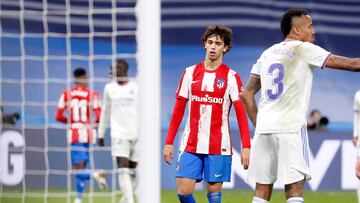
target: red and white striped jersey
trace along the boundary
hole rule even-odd
[[[59,100],[56,113],[56,120],[65,123],[69,123],[67,137],[69,143],[90,143],[93,141],[93,137],[96,137],[96,132],[93,125],[94,123],[99,121],[101,108],[99,101],[99,93],[89,90],[87,87],[77,86],[63,92]],[[65,109],[68,113],[67,116],[64,116]],[[94,121],[94,115],[97,118]]]
[[[207,154],[213,154],[232,155],[232,148],[229,125],[229,115],[231,104],[236,101],[240,100],[240,94],[242,90],[242,84],[239,75],[224,64],[212,71],[205,69],[203,61],[199,64],[186,68],[182,76],[176,95],[177,99],[180,99],[189,101],[189,114],[181,141],[180,150],[194,153]],[[248,146],[242,147],[250,147],[250,141]]]

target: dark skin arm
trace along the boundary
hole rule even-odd
[[[250,118],[250,119],[253,124],[255,128],[256,126],[256,120],[258,109],[257,110],[257,105],[255,100],[255,96],[258,91],[259,91],[261,87],[260,78],[255,76],[250,76],[243,91],[241,95],[241,98],[246,109],[247,113]]]
[[[326,65],[326,67],[334,69],[347,70],[347,71],[360,72],[360,58],[347,58],[345,57],[332,54],[331,54],[328,59]]]

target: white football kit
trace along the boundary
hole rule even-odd
[[[360,90],[356,92],[354,99],[354,118],[353,135],[355,137],[359,137],[360,135]],[[358,139],[357,148],[357,156],[360,157],[360,139]]]
[[[137,161],[136,145],[138,137],[137,127],[138,111],[138,89],[137,85],[134,81],[130,81],[125,84],[121,85],[116,82],[112,82],[105,85],[103,96],[103,106],[101,114],[98,133],[99,138],[103,138],[110,119],[110,128],[111,140],[112,156],[119,157],[126,157],[133,161]]]
[[[251,75],[260,78],[261,86],[261,97],[259,102],[255,133],[251,153],[248,180],[264,184],[273,184],[278,178],[286,184],[288,184],[299,181],[305,178],[311,180],[309,162],[309,149],[306,125],[306,115],[308,108],[312,84],[313,74],[314,69],[318,67],[324,67],[328,58],[331,53],[311,43],[294,40],[279,42],[263,52],[263,53],[251,70]]]

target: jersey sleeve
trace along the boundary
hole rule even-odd
[[[186,101],[189,97],[189,86],[191,82],[192,77],[189,68],[186,68],[182,76],[181,77],[179,85],[176,92],[176,98],[179,99],[186,99]]]
[[[328,58],[331,54],[331,52],[329,52],[319,46],[313,44],[308,42],[303,42],[299,47],[299,51],[301,55],[304,59],[309,64],[313,67],[318,67],[323,68],[326,64]]]
[[[56,120],[60,122],[67,123],[67,118],[64,114],[64,113],[66,106],[67,97],[67,93],[65,90],[61,95],[59,99],[55,115]]]
[[[93,110],[95,114],[96,122],[97,123],[99,122],[100,118],[101,108],[100,97],[98,92],[94,92],[93,99]]]
[[[230,78],[229,82],[230,88],[229,87],[230,92],[229,92],[231,100],[234,102],[240,100],[240,95],[243,89],[242,82],[238,74],[234,72],[235,73],[230,73],[233,75]]]
[[[261,63],[261,59],[262,55],[252,67],[251,71],[250,72],[250,76],[260,77],[260,71]]]
[[[110,99],[108,95],[108,85],[106,85],[103,92],[103,103],[101,112],[100,117],[98,132],[98,137],[100,138],[104,138],[105,133],[108,126],[109,121],[110,117]]]

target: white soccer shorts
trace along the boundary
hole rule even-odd
[[[138,154],[136,146],[137,146],[137,141],[127,140],[128,139],[111,138],[111,153],[113,157],[125,157],[134,162],[137,162],[138,160]]]
[[[256,182],[262,184],[273,184],[278,180],[282,183],[287,184],[294,183],[304,179],[310,180],[311,178],[309,163],[309,147],[306,127],[302,127],[298,132],[288,133],[259,134],[255,134],[252,146],[250,158],[250,163],[248,171],[248,181],[252,183]]]

